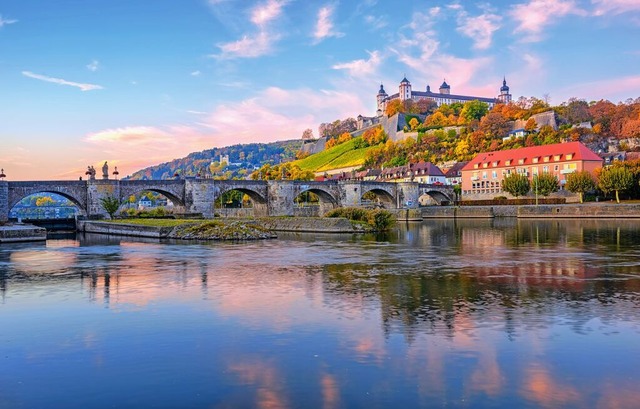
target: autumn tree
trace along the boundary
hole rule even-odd
[[[36,199],[35,205],[38,207],[47,206],[51,206],[55,204],[55,202],[51,197],[47,196],[41,196]]]
[[[535,119],[533,118],[529,118],[525,124],[524,130],[528,132],[532,132],[536,131],[537,127],[537,124]]]
[[[312,129],[305,129],[302,134],[302,139],[305,140],[310,140],[314,139],[313,133]],[[241,157],[240,159],[242,160],[243,158]]]
[[[403,112],[404,108],[402,101],[399,100],[399,99],[395,99],[388,102],[384,112],[386,116],[390,117],[398,113]]]
[[[411,118],[409,122],[409,127],[410,125],[411,130],[415,130],[420,123],[418,119],[414,117],[412,118]]]
[[[542,172],[544,173],[533,175],[533,183],[534,189],[536,193],[546,197],[555,192],[559,190],[559,184],[558,180],[556,176],[552,174],[547,172]]]
[[[499,138],[503,138],[508,134],[511,129],[511,124],[507,120],[501,113],[495,112],[491,112],[486,115],[481,119],[480,124],[480,131],[485,133],[488,136]]]
[[[633,175],[631,171],[623,167],[611,167],[607,168],[603,168],[599,175],[598,186],[604,193],[615,192],[616,202],[620,204],[619,193],[620,191],[624,191],[631,188],[633,183]]]
[[[435,111],[438,107],[437,103],[432,99],[427,98],[423,98],[416,101],[415,106],[416,113],[424,115],[431,114]]]
[[[594,190],[596,187],[596,183],[591,173],[587,171],[577,171],[567,175],[565,189],[573,193],[578,193],[579,197],[580,203],[583,203],[583,199],[584,193]]]
[[[438,126],[446,126],[450,125],[449,121],[448,120],[444,115],[444,114],[438,111],[439,112],[436,112],[432,115],[426,118],[424,122],[425,126],[433,127]]]
[[[502,185],[502,190],[508,193],[517,198],[517,197],[526,195],[530,190],[530,183],[528,178],[524,175],[516,173],[511,173],[503,178]]]

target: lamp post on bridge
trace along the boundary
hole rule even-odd
[[[113,169],[115,170],[111,173],[114,175],[115,180],[118,180],[118,177],[119,173],[117,167],[117,166]]]
[[[4,168],[0,169],[0,180],[4,180],[2,179],[6,178],[6,174],[4,173],[4,169],[2,169]]]

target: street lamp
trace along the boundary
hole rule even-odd
[[[117,166],[113,169],[115,170],[111,173],[114,175],[116,181],[117,179],[118,181],[118,177],[119,173],[117,167]]]
[[[1,170],[0,168],[0,179],[4,179],[6,176],[4,172],[4,171],[3,167]]]
[[[538,205],[538,174],[537,174],[533,176],[535,188],[535,201],[537,207]]]

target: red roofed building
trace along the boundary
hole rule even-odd
[[[473,194],[504,194],[501,188],[502,180],[507,174],[516,173],[527,175],[531,181],[535,174],[550,173],[557,177],[562,187],[566,182],[566,175],[578,171],[588,171],[592,173],[602,166],[602,159],[580,142],[563,143],[484,153],[479,154],[462,169],[462,193],[466,195]]]

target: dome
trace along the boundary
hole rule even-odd
[[[387,95],[383,87],[383,84],[381,84],[380,87],[378,94],[381,95]]]
[[[500,91],[504,91],[508,92],[509,91],[509,87],[508,87],[506,82],[506,78],[503,79],[503,84],[501,88],[500,87]]]

